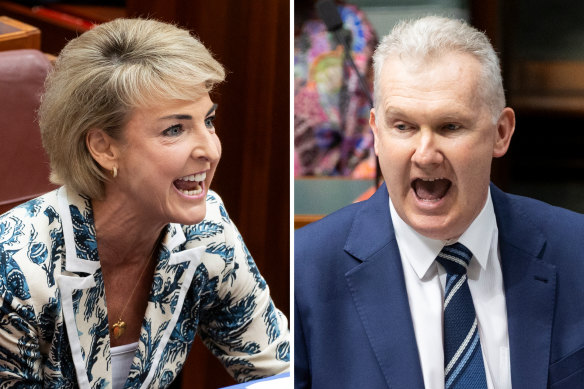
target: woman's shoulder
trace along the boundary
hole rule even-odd
[[[53,191],[24,203],[14,208],[0,216],[0,295],[10,303],[16,299],[15,306],[23,305],[22,315],[30,319],[33,305],[37,312],[41,312],[45,303],[54,297],[55,283],[55,271],[57,267],[52,259],[57,257],[54,250],[59,250],[60,245],[54,245],[54,240],[59,240],[60,234],[54,232],[60,225],[60,218],[57,212],[57,193]],[[37,281],[46,279],[46,283]]]
[[[51,225],[55,220],[59,219],[57,203],[57,189],[36,198],[32,199],[13,208],[0,216],[0,247],[8,245],[15,242],[17,238],[31,230],[35,231],[42,227]]]

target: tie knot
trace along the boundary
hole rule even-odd
[[[443,247],[443,248],[436,259],[445,269],[448,274],[465,274],[469,263],[472,257],[472,252],[461,243],[455,243],[455,244]]]

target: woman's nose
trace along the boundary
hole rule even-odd
[[[210,162],[214,162],[218,161],[221,155],[221,147],[219,139],[213,134],[210,131],[206,130],[199,135],[194,137],[193,141],[194,145],[192,154],[193,158],[200,159],[204,159]]]

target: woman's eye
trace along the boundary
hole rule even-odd
[[[176,124],[164,130],[163,133],[164,136],[176,136],[180,135],[183,131],[183,126],[180,124]]]
[[[215,116],[210,116],[205,119],[205,126],[210,129],[214,128],[214,124]]]

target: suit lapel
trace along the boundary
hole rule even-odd
[[[64,187],[59,190],[58,200],[64,236],[66,256],[58,281],[69,342],[80,388],[109,388],[112,382],[110,344],[104,285],[98,255],[91,204],[89,199],[70,193]],[[183,230],[178,224],[170,224],[163,239],[138,346],[129,375],[128,382],[133,387],[149,387],[162,374],[158,366],[173,366],[167,362],[176,358],[172,350],[167,350],[169,340],[178,320],[188,290],[206,247],[204,243],[197,241],[187,243]]]
[[[111,383],[110,358],[110,344],[105,301],[105,291],[98,258],[93,219],[89,199],[68,194],[63,186],[59,191],[58,198],[65,245],[66,258],[63,265],[62,273],[57,279],[60,291],[64,319],[75,368],[80,388],[100,387],[107,388]]]
[[[547,388],[553,316],[555,307],[556,271],[554,266],[541,260],[545,249],[545,238],[516,204],[511,205],[509,197],[492,185],[491,188],[499,232],[499,243],[507,309],[510,350],[512,386],[522,388]]]
[[[399,251],[390,217],[388,193],[384,184],[356,215],[344,250],[361,262],[345,274],[346,280],[358,314],[388,386],[392,388],[424,388],[423,379],[407,295]]]
[[[180,247],[187,240],[179,224],[170,224],[167,228],[167,233],[163,242],[154,276],[154,280],[144,320],[142,326],[139,344],[130,372],[128,382],[133,387],[140,382],[142,388],[157,386],[152,383],[161,377],[165,372],[161,371],[162,366],[168,367],[173,365],[167,362],[174,360],[176,356],[168,348],[171,335],[177,324],[182,307],[197,267],[201,262],[205,248],[204,244],[197,245],[193,242],[189,242],[189,246],[184,249]],[[170,371],[174,377],[176,371]]]
[[[399,253],[389,213],[387,191],[384,184],[356,216],[345,247],[346,251],[361,262],[345,274],[357,311],[389,387],[423,387],[423,381],[405,286]],[[556,274],[555,267],[541,260],[545,247],[545,237],[517,207],[509,205],[509,197],[495,187],[491,187],[499,234],[499,241],[507,309],[512,381],[513,387],[547,388],[553,314],[555,306]]]

